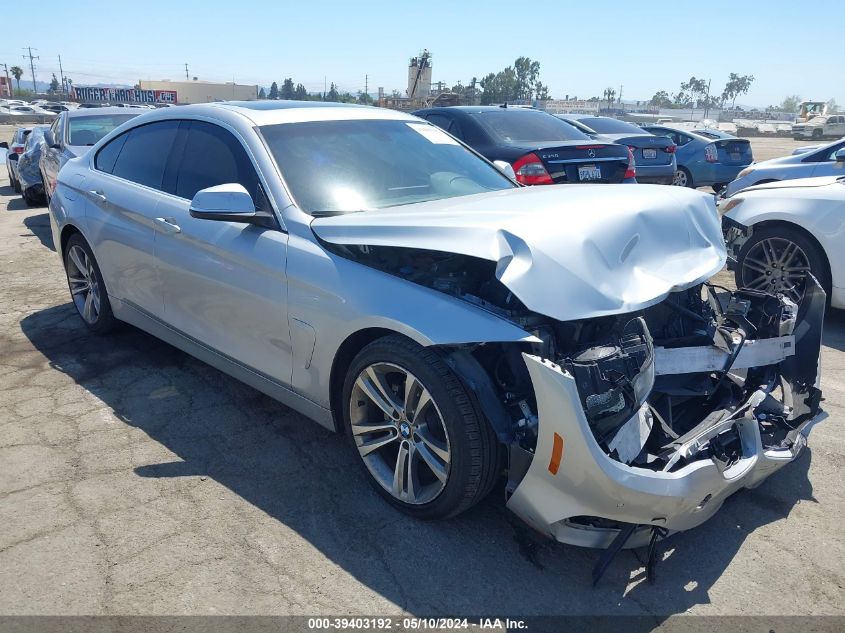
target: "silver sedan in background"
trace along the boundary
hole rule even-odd
[[[733,181],[729,183],[724,193],[728,198],[739,191],[755,185],[786,180],[826,176],[845,176],[845,137],[832,143],[810,148],[803,152],[755,163],[742,170]]]
[[[712,195],[652,185],[523,187],[439,127],[395,110],[335,104],[259,101],[207,104],[154,111],[125,123],[61,170],[50,208],[52,231],[76,310],[91,331],[106,334],[119,320],[131,323],[257,388],[332,430],[345,432],[375,490],[398,509],[421,518],[453,517],[484,498],[502,477],[508,508],[543,534],[565,542],[596,547],[632,547],[699,524],[714,514],[731,493],[756,484],[797,457],[821,411],[816,379],[823,300],[807,289],[807,320],[796,330],[794,303],[762,292],[728,292],[707,282],[725,263],[726,251]]]
[[[128,120],[141,113],[137,111],[114,108],[98,108],[96,109],[83,109],[61,112],[45,134],[45,148],[41,155],[39,163],[45,194],[48,200],[55,186],[58,173],[62,166],[70,159],[81,155],[113,129]]]

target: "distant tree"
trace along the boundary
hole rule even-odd
[[[334,82],[330,83],[330,89],[325,97],[325,101],[336,102],[340,101],[340,95]]]
[[[51,93],[55,93],[59,92],[60,84],[54,72],[50,83],[49,92]]]
[[[615,89],[609,87],[604,90],[603,95],[604,99],[608,102],[608,109],[610,109],[613,101],[616,95]]]
[[[269,99],[274,100],[279,99],[279,91],[277,83],[274,81],[271,85],[269,93]]]
[[[784,98],[778,108],[779,110],[790,113],[797,113],[801,100],[801,96],[797,95],[789,95]]]
[[[23,69],[18,66],[13,66],[8,70],[14,77],[16,81],[17,85],[17,89],[20,90],[20,80],[24,73]]]
[[[708,83],[703,79],[698,79],[693,75],[687,82],[683,82],[680,87],[681,91],[678,95],[688,95],[688,98],[691,103],[691,114],[693,113],[699,101],[703,101],[706,97],[708,89]]]
[[[296,85],[294,92],[294,98],[298,100],[305,100],[308,98],[308,94],[303,84],[300,83]]]
[[[373,104],[373,99],[368,93],[359,91],[357,99],[357,102],[361,104]]]
[[[498,73],[490,73],[481,79],[479,83],[483,91],[481,98],[481,105],[487,105],[501,103],[505,103],[509,101],[513,101],[519,98],[519,86],[517,76],[513,68],[509,66]]]
[[[295,95],[295,88],[293,82],[291,78],[285,78],[279,94],[280,99],[286,100],[290,100],[294,99]]]
[[[833,97],[827,102],[827,110],[830,112],[837,112],[838,108],[838,105]]]
[[[739,75],[735,73],[730,73],[729,77],[721,96],[721,105],[723,106],[729,99],[731,102],[731,108],[735,109],[735,102],[737,97],[747,94],[750,88],[751,84],[755,79],[753,75]]]
[[[262,87],[261,87],[258,94],[258,98],[261,99],[265,99],[266,97],[266,93],[264,88]]]
[[[662,90],[655,93],[649,102],[650,105],[665,108],[671,107],[673,103],[667,91]]]

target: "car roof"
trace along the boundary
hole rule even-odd
[[[86,108],[69,110],[63,113],[69,118],[75,118],[95,116],[101,116],[111,114],[120,114],[125,115],[131,112],[129,109],[121,107],[104,107],[100,108]]]
[[[155,120],[176,119],[188,117],[207,116],[220,119],[229,119],[233,116],[244,119],[257,126],[285,123],[340,120],[399,120],[421,122],[420,119],[410,114],[391,109],[360,105],[324,102],[294,101],[226,101],[149,110],[138,118],[150,123]],[[118,107],[118,111],[127,112]]]
[[[486,106],[444,106],[427,108],[423,108],[416,111],[423,112],[448,110],[449,111],[456,111],[470,114],[472,113],[495,112],[546,112],[536,108],[519,106],[510,106],[506,107],[495,105],[490,105]]]

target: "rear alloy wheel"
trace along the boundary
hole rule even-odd
[[[815,129],[812,134],[812,138],[817,139],[821,139],[823,135],[823,130],[821,129]]]
[[[675,173],[673,180],[673,185],[677,186],[686,187],[693,187],[693,181],[690,173],[685,168],[679,167]]]
[[[377,340],[366,347],[356,356],[347,375],[344,387],[344,420],[351,439],[376,490],[391,503],[409,514],[422,518],[442,518],[455,515],[474,505],[488,493],[498,475],[496,437],[463,384],[437,353],[422,347],[405,337],[394,335]]]
[[[813,242],[804,235],[787,227],[771,227],[754,232],[749,240],[743,245],[738,256],[735,276],[738,287],[766,291],[773,294],[782,294],[798,304],[802,301],[807,281],[807,274],[811,272],[830,296],[830,272],[824,256]]]
[[[90,248],[80,234],[75,234],[70,237],[66,246],[65,267],[71,298],[78,313],[87,327],[91,330],[98,333],[105,333],[113,329],[116,323],[101,274]]]

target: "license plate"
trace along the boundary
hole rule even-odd
[[[578,172],[579,180],[582,181],[598,180],[601,179],[601,173],[600,168],[594,165],[587,165],[578,167]]]
[[[730,159],[734,161],[739,161],[741,158],[741,154],[737,152],[734,152],[730,153]]]
[[[643,154],[644,159],[655,159],[657,156],[657,150],[655,149],[644,149],[642,150]]]

